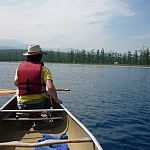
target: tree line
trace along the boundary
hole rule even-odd
[[[101,50],[97,49],[98,50],[93,49],[89,51],[88,51],[84,49],[78,50],[80,49],[71,49],[66,52],[63,52],[59,50],[60,49],[53,51],[55,50],[49,49],[51,50],[45,50],[47,53],[47,55],[43,56],[43,60],[44,62],[57,63],[64,63],[89,64],[111,64],[130,65],[142,65],[149,66],[150,64],[150,52],[149,48],[144,49],[144,48],[141,50],[136,50],[133,52],[129,51],[126,53],[120,53],[111,51],[107,52],[102,48]],[[23,61],[26,59],[25,58],[22,54],[28,50],[22,49],[23,50],[17,49],[6,49],[4,50],[0,50],[0,61]]]

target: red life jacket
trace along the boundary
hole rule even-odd
[[[43,64],[42,62],[25,62],[21,63],[18,67],[17,76],[18,74],[18,84],[19,94],[17,95],[25,95],[36,94],[40,94],[44,92],[45,92],[46,88],[46,85],[41,83],[41,71]],[[44,90],[42,90],[43,88],[41,87],[44,87]]]

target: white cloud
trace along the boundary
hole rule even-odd
[[[86,48],[95,48],[102,47],[106,44],[108,40],[110,41],[113,36],[105,33],[105,26],[112,21],[115,17],[129,17],[137,14],[131,10],[130,10],[126,2],[121,0],[59,0],[35,0],[37,1],[25,0],[19,1],[15,0],[11,0],[4,1],[4,0],[0,2],[0,17],[1,21],[0,28],[0,38],[14,38],[22,41],[27,43],[31,43],[35,42],[38,43],[42,43],[46,47],[56,47],[60,48],[63,47]]]

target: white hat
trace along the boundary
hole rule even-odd
[[[46,53],[42,51],[42,50],[38,44],[32,44],[34,45],[29,45],[28,50],[29,51],[22,54],[25,56],[32,55],[45,54],[46,54]]]

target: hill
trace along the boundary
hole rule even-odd
[[[12,39],[0,39],[0,49],[26,49],[28,45],[22,42]]]

